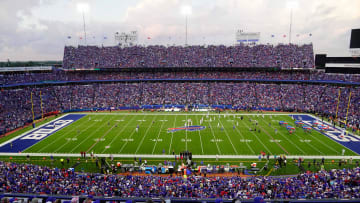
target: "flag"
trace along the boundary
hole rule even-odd
[[[285,38],[286,36],[284,33],[283,37]]]
[[[147,37],[147,39],[151,39],[151,37]]]
[[[79,38],[82,39],[82,37]]]
[[[310,32],[309,36],[311,37],[312,35]]]
[[[69,39],[71,39],[71,36],[66,37]]]
[[[297,34],[296,37],[299,37],[300,35],[301,34]]]
[[[104,39],[107,39],[106,35],[105,37],[104,35]]]
[[[272,38],[276,36],[272,34],[271,36]]]

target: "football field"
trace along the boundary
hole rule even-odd
[[[357,154],[349,149],[314,129],[306,133],[301,126],[295,126],[295,121],[291,116],[284,114],[239,114],[223,113],[219,114],[211,113],[165,113],[89,113],[84,116],[27,148],[22,152],[35,153],[70,153],[74,154],[82,152],[101,154],[145,154],[152,155],[163,154],[168,155],[173,153],[178,154],[182,151],[189,151],[196,155],[258,155],[263,152],[273,155],[319,155],[323,156],[332,155],[342,155],[344,149],[344,155],[352,156]],[[296,128],[294,132],[290,133],[287,128],[278,124],[281,120]]]

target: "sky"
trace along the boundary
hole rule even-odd
[[[360,0],[0,0],[0,61],[53,60],[62,60],[65,45],[85,45],[83,19],[85,23],[87,38],[86,45],[109,46],[117,45],[114,38],[115,33],[138,31],[138,44],[145,45],[185,45],[185,39],[186,17],[187,15],[188,45],[232,45],[236,44],[235,35],[236,31],[241,30],[245,32],[260,32],[260,43],[267,44],[289,43],[289,32],[292,10],[292,34],[291,42],[297,44],[304,44],[313,43],[315,54],[326,54],[330,56],[350,56],[349,47],[351,29],[360,28]],[[89,9],[84,12],[79,11],[78,4],[88,4]],[[191,8],[191,12],[185,16],[182,10],[186,6]]]

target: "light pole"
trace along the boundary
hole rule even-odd
[[[290,20],[289,35],[289,45],[291,43],[291,39],[292,25],[292,10],[293,10],[291,7],[290,12]]]
[[[293,9],[294,9],[298,7],[298,2],[295,0],[291,0],[287,2],[287,8],[291,9],[290,10],[290,16],[289,31],[289,44],[291,43],[292,31],[292,25]]]
[[[186,47],[188,43],[187,42],[187,23],[188,15],[186,15],[185,29],[185,45]]]
[[[89,11],[89,5],[86,3],[78,3],[77,6],[77,10],[82,13],[83,19],[83,27],[84,35],[85,45],[87,45],[86,27],[85,20],[85,13]]]
[[[181,9],[182,16],[183,15],[185,15],[185,46],[189,45],[188,44],[188,15],[191,15],[192,11],[192,7],[188,5],[184,5]]]

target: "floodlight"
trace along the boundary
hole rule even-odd
[[[89,4],[85,3],[78,3],[77,6],[77,10],[82,13],[86,13],[89,12],[90,8]]]
[[[286,5],[287,8],[292,9],[296,9],[298,6],[298,1],[296,0],[289,0]]]
[[[191,15],[192,11],[192,7],[188,5],[183,5],[185,6],[182,6],[181,10],[181,14],[187,16],[187,15]]]

